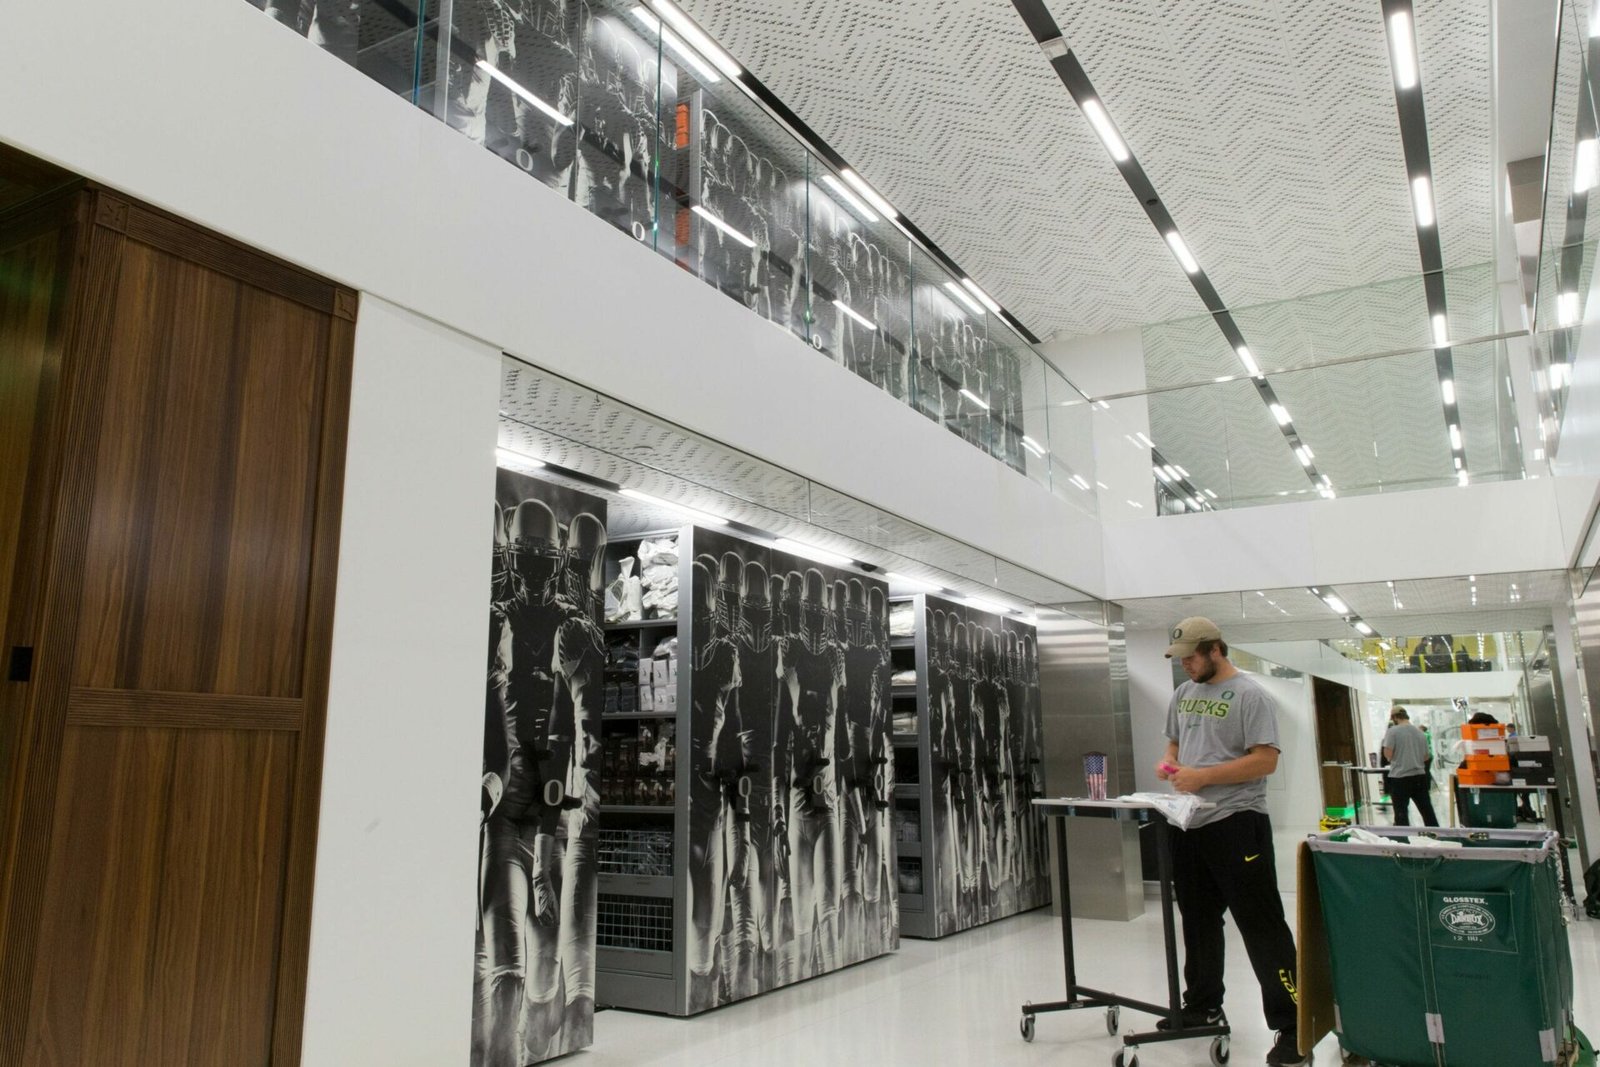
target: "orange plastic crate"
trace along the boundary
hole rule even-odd
[[[1468,755],[1464,762],[1464,767],[1470,771],[1510,771],[1511,767],[1509,755]]]
[[[1484,724],[1480,725],[1468,724],[1463,724],[1461,728],[1463,738],[1468,740],[1481,739],[1504,739],[1507,735],[1507,728],[1505,724]]]
[[[1458,771],[1456,776],[1459,786],[1473,786],[1492,785],[1496,784],[1496,773],[1492,771],[1479,771],[1462,769]]]

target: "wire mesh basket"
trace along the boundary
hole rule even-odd
[[[661,951],[672,951],[672,916],[673,904],[672,899],[601,893],[598,898],[597,923],[597,944],[601,947]]]
[[[599,832],[598,853],[598,871],[603,874],[658,876],[670,876],[673,872],[673,835],[671,830],[630,828],[601,828]]]

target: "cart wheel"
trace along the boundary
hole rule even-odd
[[[1021,1016],[1020,1027],[1020,1032],[1022,1037],[1025,1042],[1033,1042],[1035,1034],[1035,1016],[1031,1014],[1025,1014]]]
[[[1224,1067],[1230,1060],[1230,1039],[1226,1035],[1214,1038],[1210,1047],[1210,1056],[1212,1064],[1216,1067]]]
[[[1105,1017],[1105,1024],[1108,1035],[1112,1036],[1116,1036],[1120,1028],[1120,1007],[1116,1006],[1112,1006],[1107,1009]]]
[[[1113,1058],[1113,1067],[1138,1067],[1138,1058],[1136,1053],[1124,1049],[1116,1052]]]

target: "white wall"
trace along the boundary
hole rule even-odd
[[[1325,500],[1104,524],[1107,597],[1113,600],[1198,593],[1564,568],[1566,549],[1557,517],[1555,481],[1538,479]]]
[[[713,438],[1079,588],[1097,592],[1102,580],[1099,531],[1092,517],[1057,499],[609,226],[268,19],[242,0],[166,0],[154,5],[117,0],[53,0],[8,6],[0,39],[0,98],[28,103],[0,110],[0,139],[477,338]]]
[[[1165,630],[1137,629],[1126,633],[1129,685],[1130,719],[1133,742],[1135,781],[1137,791],[1156,791],[1168,788],[1156,779],[1154,768],[1166,749],[1165,729],[1167,708],[1173,691],[1171,663],[1163,655],[1170,642]]]
[[[476,897],[477,804],[484,726],[484,689],[499,353],[374,298],[364,296],[357,328],[345,495],[337,592],[303,1052],[306,1067],[464,1065],[469,1055]]]

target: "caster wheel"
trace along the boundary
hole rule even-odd
[[[1138,1067],[1138,1058],[1136,1053],[1125,1050],[1119,1050],[1113,1057],[1113,1067]]]
[[[1118,1034],[1120,1027],[1120,1007],[1113,1006],[1107,1009],[1105,1017],[1105,1024],[1108,1035],[1115,1036]]]
[[[1219,1036],[1213,1039],[1210,1048],[1210,1055],[1211,1063],[1217,1067],[1224,1067],[1230,1060],[1230,1039],[1226,1036]]]
[[[1035,1034],[1035,1016],[1030,1014],[1026,1014],[1021,1017],[1019,1029],[1023,1040],[1026,1042],[1033,1042]]]

